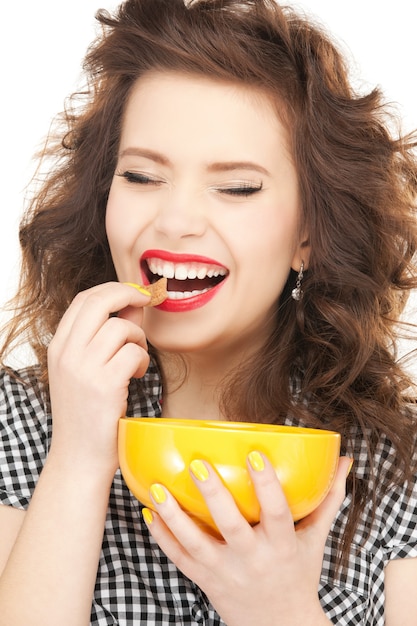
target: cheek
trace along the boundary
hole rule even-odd
[[[110,244],[117,229],[117,222],[116,218],[117,212],[117,200],[112,188],[111,186],[109,194],[106,208],[105,221],[105,227],[108,240]]]
[[[298,238],[298,230],[297,219],[292,213],[280,212],[272,210],[265,213],[257,219],[252,220],[248,223],[241,222],[238,229],[234,229],[234,241],[236,246],[240,251],[239,255],[251,256],[253,262],[266,263],[265,272],[271,264],[290,265],[297,246]]]
[[[121,261],[132,244],[132,227],[126,213],[123,209],[123,205],[115,194],[110,193],[106,209],[105,224],[107,237],[113,261],[117,272],[120,267]]]
[[[106,210],[105,224],[107,236],[110,246],[116,247],[121,245],[125,246],[129,244],[139,226],[138,221],[138,213],[134,211],[128,199],[124,198],[123,194],[117,193],[111,188],[108,199]]]
[[[262,294],[262,307],[268,308],[274,304],[281,293],[288,278],[297,248],[298,236],[298,225],[292,214],[282,212],[279,217],[271,211],[268,216],[264,215],[257,223],[252,223],[251,228],[244,228],[237,239],[239,247],[238,257],[245,268],[246,289],[249,281],[251,290],[255,290],[257,294]]]
[[[137,237],[152,223],[155,215],[154,205],[145,194],[140,195],[132,191],[121,189],[116,184],[110,188],[106,211],[105,225],[107,236],[110,243],[119,241],[125,245],[132,244]]]

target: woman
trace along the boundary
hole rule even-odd
[[[103,32],[86,57],[85,68],[89,82],[85,108],[67,113],[61,142],[49,149],[57,159],[20,228],[24,264],[14,320],[4,347],[28,335],[40,365],[17,373],[4,369],[2,387],[1,533],[0,625],[41,624],[249,624],[414,624],[417,605],[413,592],[417,573],[415,454],[416,421],[410,380],[396,362],[393,341],[407,292],[416,285],[413,261],[417,238],[415,219],[416,165],[411,138],[391,138],[378,91],[359,97],[353,93],[341,56],[321,30],[268,0],[245,1],[126,0],[115,16],[98,13]],[[294,527],[277,479],[265,457],[254,451],[249,467],[263,513],[260,524],[248,527],[211,467],[197,458],[190,469],[224,537],[222,543],[202,533],[178,506],[162,484],[151,489],[157,513],[143,510],[127,489],[117,469],[116,423],[122,414],[257,421],[330,428],[342,433],[343,453],[334,487],[320,508]],[[146,286],[162,275],[168,277],[168,299],[159,307],[147,308]]]

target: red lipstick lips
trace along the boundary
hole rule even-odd
[[[167,277],[168,283],[167,288],[169,297],[156,309],[168,312],[183,312],[190,311],[205,305],[217,294],[228,274],[227,268],[213,259],[201,255],[173,253],[165,250],[148,250],[141,256],[141,270],[144,285],[151,283],[163,276]]]

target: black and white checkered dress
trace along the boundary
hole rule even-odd
[[[130,626],[141,624],[160,626],[168,624],[219,626],[225,624],[212,607],[203,592],[168,560],[150,536],[140,514],[141,505],[130,493],[118,472],[112,487],[91,615],[91,626]],[[380,497],[371,531],[367,533],[370,517],[370,503],[363,513],[350,554],[349,568],[334,576],[335,547],[344,529],[349,502],[347,498],[333,526],[326,547],[319,593],[324,610],[333,624],[375,626],[384,625],[384,567],[390,559],[417,557],[417,485],[410,496],[406,497],[404,488],[398,487]],[[51,435],[51,418],[46,409],[36,379],[36,368],[19,372],[24,384],[6,373],[0,375],[0,503],[23,509],[27,508],[47,454]],[[156,369],[151,368],[143,380],[131,383],[129,415],[160,415],[161,387]],[[384,471],[394,460],[389,444],[381,445],[376,460],[378,471]],[[368,471],[365,449],[359,449],[354,464],[356,473],[364,477]],[[369,537],[364,543],[365,532]]]

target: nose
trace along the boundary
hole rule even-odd
[[[203,205],[203,198],[196,193],[183,189],[171,189],[169,193],[162,201],[154,221],[154,226],[157,231],[166,237],[171,240],[194,236],[195,237],[203,235],[207,226],[207,221]]]

